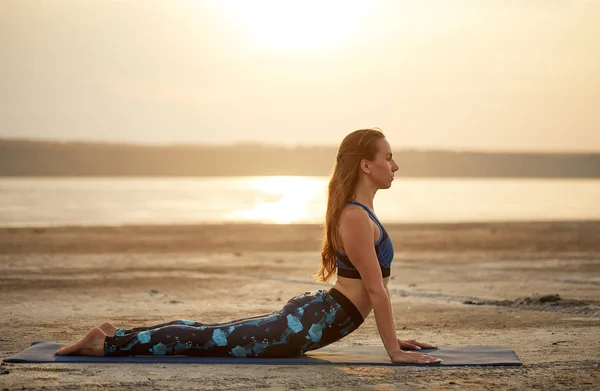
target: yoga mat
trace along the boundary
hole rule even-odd
[[[201,364],[255,364],[278,365],[368,365],[383,366],[414,365],[416,364],[392,364],[382,346],[329,346],[313,351],[308,352],[302,356],[290,358],[244,358],[220,357],[166,356],[105,357],[83,356],[55,356],[54,352],[60,344],[49,342],[34,342],[31,346],[3,360],[4,362],[19,363],[126,363],[139,364],[154,363]],[[497,346],[464,346],[460,347],[442,347],[438,349],[423,349],[421,352],[443,359],[442,364],[427,364],[437,366],[518,366],[522,364],[513,350],[505,347]]]

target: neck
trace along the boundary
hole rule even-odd
[[[372,187],[368,182],[363,180],[359,180],[353,196],[353,199],[368,207],[372,210],[374,210],[373,203],[374,197],[378,189]]]

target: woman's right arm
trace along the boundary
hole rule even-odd
[[[373,241],[374,235],[374,228],[370,218],[363,210],[356,208],[346,208],[342,214],[340,229],[340,236],[344,246],[344,250],[360,274],[363,283],[367,291],[374,310],[377,328],[385,348],[392,361],[397,362],[426,363],[435,363],[439,360],[420,353],[406,352],[400,349],[396,333],[392,308],[388,292],[384,284]]]

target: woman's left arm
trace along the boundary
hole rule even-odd
[[[413,350],[430,349],[437,348],[437,345],[435,345],[414,340],[404,340],[398,339],[398,344],[401,350]],[[384,286],[389,298],[391,299],[389,290],[387,286]],[[395,316],[394,318],[394,324],[395,322]],[[392,315],[393,317],[393,312]]]

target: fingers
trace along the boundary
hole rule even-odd
[[[398,339],[400,348],[403,349],[419,350],[424,349],[436,349],[437,345],[421,342],[414,340],[399,340]]]
[[[412,343],[406,342],[408,341],[401,341],[400,346],[401,349],[416,350],[421,350],[421,347]]]
[[[404,342],[410,343],[425,349],[433,349],[437,348],[437,345],[422,342],[414,340],[409,340]]]
[[[437,345],[426,343],[420,343],[421,348],[428,349],[437,349],[438,347]]]
[[[432,357],[428,355],[424,354],[422,354],[419,361],[422,363],[427,364],[437,364],[442,362],[442,360],[438,358]]]
[[[422,364],[438,364],[442,362],[441,359],[424,354],[413,352],[401,352],[391,355],[390,357],[394,363]]]

